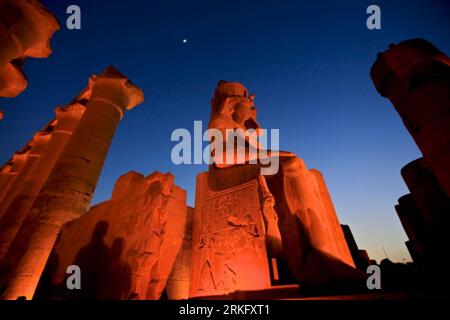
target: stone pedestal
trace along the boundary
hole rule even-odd
[[[177,256],[181,250],[186,225],[187,211],[185,191],[173,184],[173,176],[156,172],[146,177],[136,172],[130,172],[120,177],[116,183],[111,199],[93,207],[83,216],[64,225],[45,270],[37,292],[37,298],[48,299],[159,299],[163,291],[175,262]],[[82,275],[82,290],[68,290],[66,286],[67,275],[66,270],[69,265],[79,265]]]
[[[48,179],[41,190],[29,213],[29,219],[35,222],[25,226],[18,237],[26,240],[23,246],[23,255],[9,278],[8,284],[3,295],[3,299],[16,299],[20,297],[32,298],[35,289],[61,227],[65,223],[78,217],[87,212],[108,150],[118,123],[123,116],[125,111],[134,107],[143,101],[143,93],[126,78],[113,68],[109,67],[99,76],[94,78],[92,85],[92,93],[85,112],[72,136],[55,165]]]
[[[279,232],[272,232],[279,235],[281,244],[281,251],[274,250],[265,233],[266,257],[260,258],[259,263],[266,263],[270,268],[271,273],[269,278],[272,284],[286,284],[299,283],[314,286],[324,286],[339,282],[345,283],[345,286],[358,286],[364,275],[356,269],[324,180],[320,172],[316,170],[309,170],[301,159],[294,157],[280,158],[280,170],[276,175],[263,177],[268,188],[264,191],[271,193],[273,211],[276,216],[276,226]],[[195,266],[199,259],[194,257],[195,251],[199,249],[196,240],[196,232],[207,226],[209,222],[203,222],[199,220],[197,211],[201,213],[200,200],[211,192],[219,192],[224,194],[254,181],[258,181],[260,177],[260,165],[237,165],[232,167],[221,169],[211,166],[208,174],[203,178],[199,175],[197,189],[196,214],[194,220],[193,258],[193,270],[202,266]],[[243,203],[251,202],[254,196],[251,192],[242,192],[240,198],[232,199],[231,207],[241,208]],[[263,223],[265,230],[269,230],[269,225],[264,210],[265,206],[263,193],[260,183],[260,191],[256,196],[261,201],[260,208],[263,213]],[[194,274],[198,269],[191,274],[191,293],[196,280]],[[198,286],[194,294],[205,296],[209,294],[203,292],[199,293]],[[214,216],[218,209],[213,207],[209,215]],[[225,213],[222,219],[226,224],[227,217]],[[234,211],[230,209],[229,214]]]
[[[190,298],[205,296],[224,295],[237,291],[266,289],[271,287],[270,262],[267,253],[265,224],[264,226],[260,185],[256,179],[250,181],[222,191],[216,191],[211,188],[208,182],[208,173],[201,173],[197,179],[196,202],[193,227],[190,291]]]

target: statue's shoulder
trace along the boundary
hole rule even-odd
[[[219,113],[216,113],[211,115],[208,127],[210,129],[214,128],[222,130],[225,129],[235,129],[239,127],[238,123],[235,122],[232,117],[227,116]]]

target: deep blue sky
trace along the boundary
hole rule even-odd
[[[384,258],[383,245],[392,260],[410,259],[404,244],[406,238],[394,209],[397,198],[408,192],[399,174],[401,167],[421,155],[390,103],[378,95],[369,77],[369,70],[378,52],[386,49],[388,44],[415,37],[425,37],[445,52],[450,53],[450,6],[448,1],[305,1],[255,0],[143,1],[104,1],[48,0],[43,3],[55,13],[63,27],[52,40],[53,54],[49,59],[29,59],[24,68],[29,80],[29,87],[19,98],[0,101],[6,117],[0,124],[0,162],[4,162],[52,118],[54,106],[67,104],[84,88],[90,75],[101,72],[107,65],[113,64],[145,92],[146,98],[144,103],[126,114],[118,129],[105,164],[94,199],[94,204],[109,198],[115,181],[121,174],[133,170],[147,174],[155,170],[174,173],[177,184],[188,190],[189,204],[193,205],[195,193],[195,177],[205,166],[176,166],[171,163],[171,132],[177,128],[193,129],[193,120],[209,121],[210,99],[217,81],[223,79],[243,82],[256,96],[260,122],[264,128],[280,128],[281,149],[293,151],[311,167],[320,169],[324,174],[342,223],[350,225],[360,247],[367,249],[373,258]],[[70,31],[65,28],[66,6],[77,3],[82,9],[82,31]],[[366,7],[377,3],[382,9],[382,31],[369,31],[366,27]]]

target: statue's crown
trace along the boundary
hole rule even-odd
[[[246,87],[240,83],[236,82],[229,82],[221,79],[218,83],[214,93],[214,96],[211,101],[212,111],[217,112],[220,106],[225,99],[229,97],[243,97],[248,98],[248,91]]]
[[[237,96],[248,97],[248,91],[246,87],[240,83],[236,82],[230,82],[222,80],[220,81],[219,81],[216,88],[214,97],[217,99],[221,100],[228,97]]]

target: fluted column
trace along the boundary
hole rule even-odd
[[[2,203],[4,198],[5,198],[14,182],[20,174],[26,163],[28,157],[29,151],[24,152],[16,152],[11,159],[11,168],[6,174],[2,183],[2,193],[0,196],[0,203]]]
[[[59,107],[55,109],[56,119],[50,134],[51,138],[48,142],[44,151],[41,155],[33,168],[32,172],[29,173],[22,186],[8,206],[0,220],[0,266],[14,238],[18,232],[30,209],[64,148],[80,120],[85,110],[85,106],[77,102],[64,107]]]
[[[6,186],[9,179],[9,172],[10,172],[12,168],[12,164],[10,163],[6,163],[0,170],[0,199],[6,192]]]
[[[33,138],[29,146],[28,145],[29,150],[27,158],[20,173],[18,174],[16,179],[12,183],[0,202],[0,219],[3,215],[4,211],[17,193],[20,189],[30,172],[30,171],[34,170],[34,166],[36,162],[39,158],[45,147],[50,137],[49,133],[43,132],[38,132]]]
[[[108,150],[118,123],[126,110],[134,107],[143,101],[143,93],[126,78],[110,66],[105,72],[94,80],[91,97],[86,110],[76,129],[51,173],[49,178],[40,192],[29,214],[36,222],[31,230],[31,235],[21,260],[9,278],[9,282],[3,295],[3,299],[16,299],[20,297],[32,298],[40,276],[62,225],[67,222],[82,215],[87,211]]]

